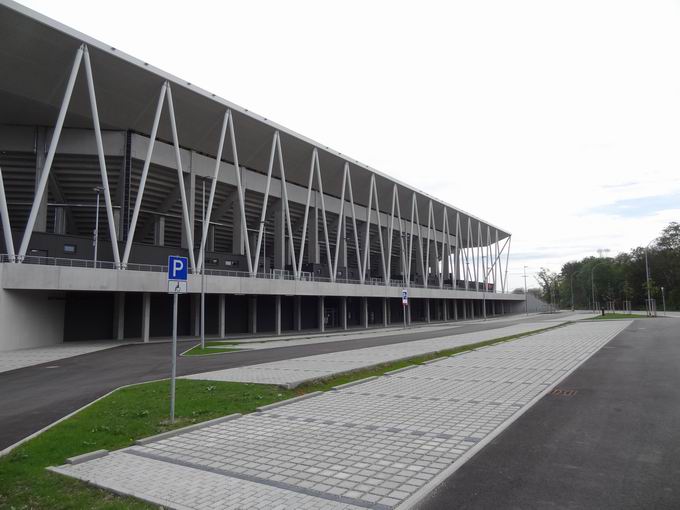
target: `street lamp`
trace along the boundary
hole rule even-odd
[[[100,193],[104,189],[101,187],[96,187],[92,190],[96,192],[96,202],[95,227],[93,233],[94,258],[93,256],[94,269],[97,265],[98,239],[99,220],[100,198]]]
[[[655,240],[653,238],[645,247],[645,259],[646,275],[647,297],[647,312],[648,316],[652,316],[651,299],[650,280],[650,276],[648,260],[648,248],[650,244]]]
[[[529,267],[525,265],[523,268],[524,274],[523,279],[524,277],[524,285],[525,305],[525,313],[527,317],[528,315],[528,305],[527,286],[527,282],[526,269]]]
[[[664,316],[666,316],[666,312],[665,295],[665,290],[663,286],[661,288],[663,304],[664,314]]]

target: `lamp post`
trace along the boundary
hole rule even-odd
[[[203,254],[201,262],[201,297],[200,302],[201,310],[200,335],[201,349],[205,351],[205,253],[206,251],[204,246],[201,254]],[[205,206],[205,179],[203,179],[202,200],[202,226],[205,232],[206,213]]]
[[[524,285],[525,305],[525,313],[527,317],[528,315],[528,302],[527,289],[526,270],[528,266],[525,265],[523,268],[524,274],[523,276],[524,280]]]
[[[665,294],[665,290],[663,286],[661,288],[663,304],[664,314],[665,317],[666,315],[666,311]]]
[[[100,193],[104,189],[100,187],[96,187],[92,190],[96,192],[96,204],[95,223],[95,227],[93,233],[93,238],[94,254],[93,258],[94,268],[96,269],[97,264],[98,244],[99,217],[100,201]]]
[[[647,312],[648,316],[652,316],[651,299],[650,280],[650,276],[648,260],[648,246],[655,240],[651,240],[645,247],[645,261],[646,275],[647,297]]]

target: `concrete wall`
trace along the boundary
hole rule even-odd
[[[65,301],[61,296],[42,291],[10,290],[0,289],[0,351],[7,351],[23,348],[38,347],[57,344],[63,342]]]

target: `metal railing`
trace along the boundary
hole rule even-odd
[[[427,288],[435,290],[466,290],[464,285],[458,284],[454,286],[445,284],[441,289],[438,285],[426,286],[422,283],[412,282],[408,285],[402,280],[389,279],[387,283],[381,278],[366,278],[363,284],[360,279],[338,277],[334,281],[329,277],[319,275],[309,272],[301,272],[298,279],[292,271],[277,269],[266,272],[258,272],[250,276],[247,271],[241,271],[205,268],[205,275],[216,276],[246,278],[250,277],[264,279],[360,285],[385,286],[401,288],[405,287],[414,288]],[[75,259],[54,257],[34,256],[23,256],[22,264],[50,266],[114,270],[119,269],[112,261],[95,261],[84,259]],[[163,273],[167,272],[168,266],[163,265],[128,263],[124,269],[131,271],[137,271]],[[17,262],[18,257],[13,258],[6,254],[0,254],[0,263],[10,263]],[[476,290],[473,283],[468,286],[468,291],[482,292]],[[486,294],[498,294],[503,293],[493,290],[487,290]]]

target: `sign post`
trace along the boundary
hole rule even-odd
[[[174,424],[175,414],[175,397],[176,375],[177,343],[177,323],[178,301],[178,295],[187,292],[188,262],[187,257],[173,256],[169,256],[168,263],[168,293],[173,294],[172,359],[170,402],[170,422]]]
[[[403,311],[403,315],[404,329],[406,329],[407,325],[406,315],[408,303],[408,289],[402,289],[401,297],[402,299]]]

